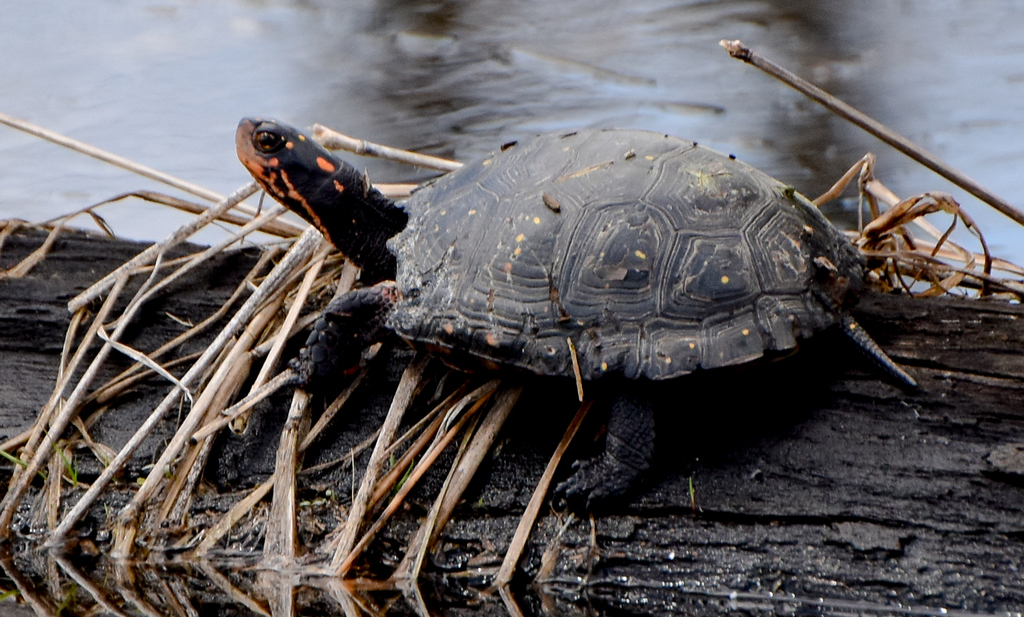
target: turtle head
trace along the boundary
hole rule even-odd
[[[387,240],[405,227],[408,218],[404,211],[371,186],[366,176],[293,127],[271,120],[245,117],[240,121],[236,134],[236,147],[239,159],[266,192],[314,226],[341,251],[363,269],[363,276],[390,278],[394,275],[395,262],[385,246]]]

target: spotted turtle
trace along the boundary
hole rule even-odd
[[[356,360],[362,348],[392,331],[408,341],[476,366],[518,368],[542,375],[574,378],[573,353],[583,380],[668,380],[697,371],[739,365],[795,349],[800,340],[837,324],[896,380],[913,387],[915,380],[892,361],[847,313],[862,291],[865,271],[859,252],[805,197],[759,170],[693,142],[658,133],[633,130],[584,130],[544,134],[519,141],[420,187],[401,206],[380,195],[364,175],[292,127],[270,120],[242,119],[235,139],[241,161],[268,193],[311,223],[362,269],[363,286],[331,302],[315,326],[295,366],[306,383]],[[625,492],[651,464],[654,440],[653,401],[648,388],[610,388],[611,410],[604,453],[576,464],[574,474],[556,488],[560,495],[588,506]]]

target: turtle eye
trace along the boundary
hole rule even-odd
[[[253,142],[257,149],[263,152],[268,153],[272,152],[280,148],[286,141],[282,135],[268,130],[259,130],[253,134]]]

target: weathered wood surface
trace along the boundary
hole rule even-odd
[[[1000,302],[871,295],[861,303],[856,316],[881,345],[920,380],[921,390],[909,393],[889,383],[838,336],[818,336],[793,358],[741,371],[721,371],[665,386],[666,405],[658,417],[659,466],[639,493],[596,516],[596,548],[590,546],[590,521],[571,523],[560,540],[560,555],[547,588],[581,596],[592,606],[645,614],[683,610],[694,613],[717,612],[701,601],[737,590],[756,600],[771,592],[882,604],[958,608],[983,612],[1021,611],[1024,597],[1024,308]],[[142,248],[131,243],[67,235],[26,279],[0,281],[0,433],[9,437],[27,426],[50,393],[67,323],[66,300]],[[464,559],[493,566],[487,551],[502,555],[548,456],[574,412],[574,385],[555,381],[530,390],[506,427],[504,442],[444,533],[434,568],[468,570]],[[153,303],[145,326],[133,334],[139,347],[179,327],[165,313],[188,319],[222,302],[256,257],[242,252],[221,260],[196,279]],[[228,439],[209,475],[216,481],[246,484],[270,470],[284,406],[256,417],[249,437]],[[307,464],[334,457],[375,427],[408,354],[399,349],[390,360],[376,364],[357,409],[338,427],[339,443],[307,456]],[[95,437],[117,448],[130,432],[131,414],[150,409],[167,386],[155,382],[124,403],[116,421],[98,428]],[[547,509],[520,567],[532,575],[561,520]],[[430,482],[411,499],[408,511],[386,536],[399,544],[430,502]],[[2,246],[0,265],[8,267],[41,242],[40,234],[15,234]],[[586,455],[602,423],[599,410],[582,429],[570,456]],[[340,475],[318,478],[317,487],[343,482],[341,493],[351,480]],[[140,467],[153,453],[155,442],[139,455]],[[383,560],[387,548],[372,553]]]

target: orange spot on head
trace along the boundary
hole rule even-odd
[[[279,165],[279,159],[275,157],[271,157],[273,158],[267,159],[267,165],[271,167],[278,167]]]
[[[488,332],[486,335],[486,342],[491,346],[498,346],[498,340],[493,332]]]
[[[290,141],[287,141],[285,145],[285,148],[290,150],[294,148],[294,143]]]
[[[327,172],[334,172],[336,169],[335,165],[326,159],[322,157],[318,156],[316,160],[318,167]]]
[[[334,185],[336,189],[339,193],[343,193],[345,190],[345,186],[339,182],[340,181],[334,180]]]

